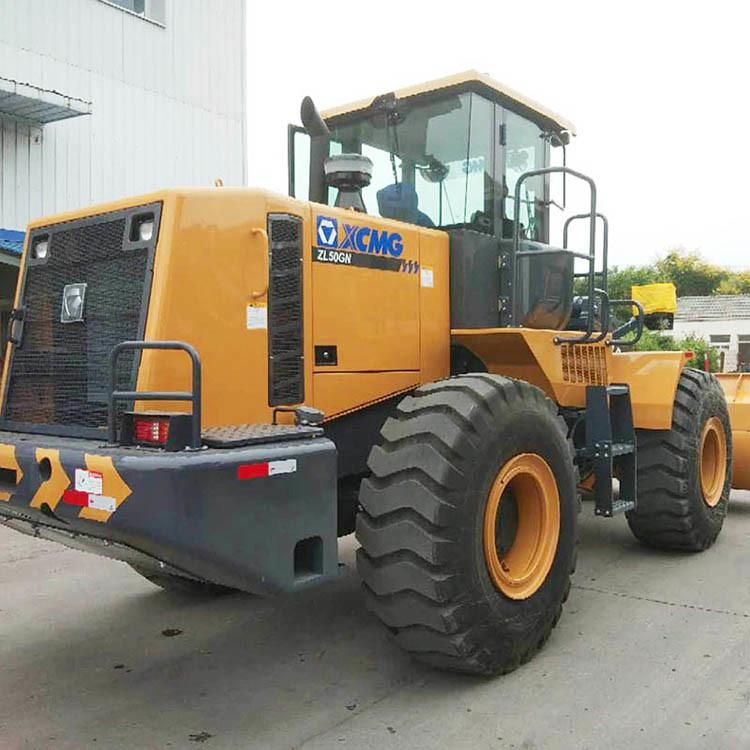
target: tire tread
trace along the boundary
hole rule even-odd
[[[626,515],[632,533],[644,544],[663,549],[691,551],[702,551],[712,545],[720,532],[725,513],[731,474],[731,432],[727,436],[730,459],[724,495],[715,514],[707,514],[696,481],[698,468],[695,464],[700,430],[696,428],[696,416],[704,399],[717,397],[724,406],[722,415],[725,425],[729,424],[723,393],[717,380],[709,373],[687,368],[682,371],[676,390],[671,430],[661,431],[638,430],[638,503],[636,509]]]
[[[573,453],[564,420],[559,416],[556,406],[535,386],[508,378],[481,373],[464,375],[424,385],[402,401],[395,416],[383,425],[381,443],[372,449],[369,463],[372,475],[362,481],[356,534],[361,547],[356,554],[367,606],[393,634],[396,643],[419,660],[441,669],[480,674],[504,674],[528,660],[547,640],[559,618],[562,602],[544,617],[530,642],[522,637],[512,639],[497,630],[488,604],[462,589],[456,563],[457,549],[455,526],[461,514],[461,489],[466,481],[470,457],[491,432],[498,415],[517,401],[552,415],[565,439],[572,467]],[[491,649],[485,645],[495,638],[500,645]],[[569,576],[564,591],[563,602],[570,589]],[[569,574],[575,570],[575,548]]]

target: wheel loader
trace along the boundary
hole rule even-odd
[[[559,619],[576,563],[577,528],[582,495],[602,519],[624,513],[635,537],[650,546],[696,552],[712,546],[724,522],[732,478],[732,446],[742,448],[733,486],[748,488],[745,383],[726,381],[733,418],[717,378],[685,367],[689,353],[627,351],[644,326],[637,302],[608,298],[601,214],[594,180],[566,165],[573,123],[487,76],[471,71],[320,113],[308,97],[301,106],[302,126],[289,126],[289,197],[258,189],[222,187],[166,190],[33,221],[28,229],[3,371],[0,436],[0,519],[10,528],[118,560],[164,588],[206,595],[236,589],[266,596],[311,587],[340,576],[336,539],[357,531],[357,564],[367,605],[407,653],[436,667],[479,674],[503,674],[534,656]],[[585,237],[580,246],[554,235],[554,184],[580,182],[588,201],[572,215]],[[614,328],[610,312],[618,307],[630,320]],[[574,295],[577,278],[587,293]]]

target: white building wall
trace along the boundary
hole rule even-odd
[[[0,0],[0,76],[92,102],[92,114],[38,127],[0,117],[0,227],[22,230],[31,218],[171,186],[212,184],[219,177],[229,186],[245,183],[245,0],[164,0],[164,25],[151,22],[99,0]]]

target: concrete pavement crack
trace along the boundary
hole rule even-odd
[[[622,598],[647,602],[671,607],[680,608],[708,613],[727,615],[741,618],[750,619],[750,613],[706,607],[687,603],[675,602],[620,592],[607,590],[596,587],[574,584],[571,588]]]

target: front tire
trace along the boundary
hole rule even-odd
[[[395,417],[387,420],[381,431],[382,442],[373,448],[368,462],[373,475],[362,481],[357,522],[358,567],[369,607],[392,632],[398,644],[420,661],[449,670],[493,675],[508,672],[529,659],[546,642],[567,597],[576,554],[578,500],[572,450],[556,406],[539,389],[527,383],[493,375],[475,373],[423,386],[400,403]]]
[[[731,486],[732,464],[731,430],[725,397],[717,379],[708,373],[685,368],[679,380],[673,408],[672,429],[667,431],[637,430],[638,498],[636,510],[627,514],[628,523],[634,535],[643,543],[656,548],[689,551],[703,551],[713,544],[721,531],[726,514]]]

